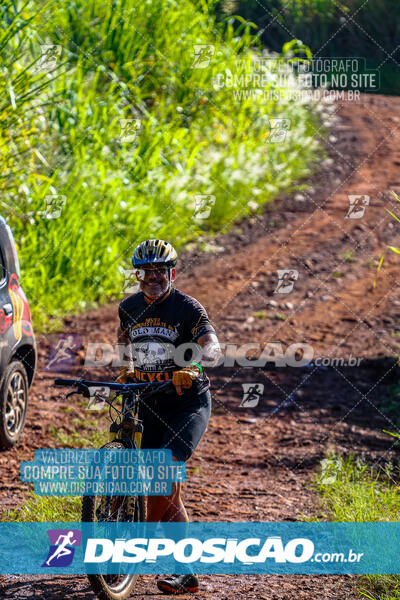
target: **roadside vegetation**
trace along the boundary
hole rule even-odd
[[[385,250],[383,252],[380,259],[377,269],[377,276],[381,268],[384,261],[385,253],[386,253],[388,249],[397,254],[400,254],[400,248],[399,248],[392,246],[387,246]],[[398,222],[400,223],[400,220],[398,216],[388,209],[386,209],[389,214]],[[400,198],[394,191],[391,192],[394,198],[400,203]],[[376,277],[373,284],[375,288],[376,285],[377,279],[377,277]]]
[[[39,496],[32,491],[29,492],[22,505],[16,508],[0,512],[0,522],[79,522],[81,519],[81,510],[82,498],[75,496]]]
[[[313,484],[321,499],[321,507],[320,520],[343,522],[400,522],[400,472],[399,465],[388,462],[383,466],[369,465],[364,457],[356,457],[352,455],[346,457],[330,454],[322,461],[321,470]],[[400,600],[400,575],[364,575],[359,578],[358,589],[360,597],[372,600]],[[387,392],[379,404],[379,409],[389,417],[394,429],[400,427],[400,384],[387,385]],[[383,430],[392,437],[393,446],[400,447],[400,435],[396,432]]]
[[[315,487],[321,499],[321,520],[340,522],[400,522],[400,475],[398,467],[388,463],[383,468],[368,465],[362,457],[343,457],[331,455],[323,462],[323,467],[315,482]],[[368,598],[372,600],[400,600],[400,575],[364,575],[358,578],[358,589],[360,598]]]
[[[380,93],[398,95],[400,91],[400,49],[398,45],[398,34],[400,27],[400,5],[398,0],[347,0],[343,2],[335,0],[253,0],[219,0],[219,10],[222,15],[231,14],[239,14],[243,17],[254,22],[259,26],[262,42],[272,50],[279,50],[284,42],[296,37],[309,46],[315,57],[348,58],[358,57],[366,59],[364,73],[372,69],[378,69],[380,74]]]
[[[22,505],[10,510],[0,511],[0,521],[11,522],[75,522],[81,520],[81,497],[75,496],[57,496],[35,495],[32,483]],[[67,431],[61,426],[57,427],[49,426],[47,433],[57,443],[57,447],[64,448],[80,448],[97,449],[104,445],[109,439],[108,428],[99,428],[99,423],[106,414],[107,409],[100,411],[86,411],[83,417],[80,410],[70,406],[65,406],[64,413],[79,412],[80,416],[73,417],[69,422],[73,428],[73,431]],[[80,408],[86,407],[87,402],[80,402]]]
[[[233,223],[259,211],[282,192],[301,188],[301,180],[309,175],[321,157],[322,125],[314,104],[283,97],[257,102],[254,97],[235,99],[232,90],[215,84],[221,74],[234,73],[239,57],[242,65],[260,55],[261,47],[254,26],[237,17],[217,22],[212,2],[179,2],[175,0],[116,0],[112,2],[62,0],[43,3],[4,1],[0,15],[0,54],[2,62],[0,128],[1,213],[12,227],[20,256],[23,286],[30,302],[36,331],[52,328],[58,317],[121,296],[125,269],[129,269],[133,247],[146,237],[165,237],[178,248],[215,232],[227,230]],[[291,127],[279,142],[269,136],[275,118],[286,118]],[[285,46],[286,56],[306,56],[307,49],[296,43]],[[277,80],[272,74],[268,89],[280,92]]]

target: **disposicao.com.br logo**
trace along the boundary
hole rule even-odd
[[[280,536],[272,536],[263,541],[259,538],[250,538],[242,540],[225,538],[210,538],[203,541],[196,538],[183,538],[178,541],[168,538],[137,538],[112,540],[91,538],[87,540],[84,562],[97,563],[103,563],[108,561],[126,563],[154,562],[164,557],[171,556],[177,562],[186,564],[199,561],[203,563],[233,563],[237,561],[246,564],[263,563],[270,558],[279,563],[290,562],[294,563],[305,562],[311,558],[314,552],[314,545],[312,540],[301,538],[291,540],[284,546]],[[258,549],[258,554],[247,554],[251,547]],[[299,546],[302,551],[297,556],[296,551]]]
[[[269,559],[281,564],[288,562],[294,564],[309,562],[359,562],[364,553],[356,553],[351,548],[345,557],[345,553],[323,553],[319,552],[314,555],[314,544],[312,540],[305,538],[294,538],[284,544],[280,536],[271,536],[264,540],[260,538],[248,538],[243,540],[224,538],[210,538],[203,541],[196,538],[183,538],[178,541],[168,538],[137,538],[112,540],[91,538],[87,540],[84,563],[105,563],[109,561],[116,563],[153,563],[168,556],[173,558],[177,563],[187,564],[197,562],[209,564],[238,562],[247,565],[263,564]]]

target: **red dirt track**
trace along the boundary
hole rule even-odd
[[[192,521],[296,521],[304,515],[319,515],[318,498],[310,485],[327,451],[363,454],[369,462],[382,464],[398,455],[390,437],[381,431],[396,428],[378,408],[388,384],[399,378],[396,360],[400,327],[399,256],[388,252],[374,289],[372,285],[376,272],[376,264],[386,244],[400,246],[399,227],[384,208],[397,212],[397,203],[389,190],[400,192],[400,97],[363,96],[360,102],[336,104],[337,121],[326,145],[331,161],[324,161],[301,200],[287,197],[214,241],[221,251],[216,254],[187,253],[182,257],[176,287],[196,297],[207,309],[222,342],[237,343],[281,341],[283,349],[296,341],[312,344],[316,357],[355,357],[363,359],[358,367],[302,368],[248,368],[240,366],[208,369],[215,404],[209,427],[191,462],[185,490],[185,504]],[[26,428],[18,447],[0,454],[1,506],[6,509],[22,503],[28,485],[19,482],[19,462],[33,459],[34,449],[56,446],[54,439],[48,435],[49,424],[73,432],[72,417],[85,414],[76,404],[76,414],[62,412],[63,394],[50,386],[55,374],[42,371],[49,351],[49,340],[41,335],[38,340],[40,366],[32,390]],[[199,599],[346,600],[357,599],[356,576],[232,576],[202,576]],[[94,597],[85,577],[7,577],[0,577],[0,596],[19,600],[37,597],[74,600]],[[115,343],[117,324],[117,302],[66,320],[63,332],[80,332],[85,348],[89,342]],[[243,382],[264,383],[264,397],[255,409],[239,408]],[[300,273],[291,294],[273,294],[277,281],[276,269],[295,269]],[[362,219],[346,218],[349,194],[369,194],[370,202]],[[154,584],[154,576],[142,577],[131,598],[161,598]],[[91,378],[115,377],[117,368],[86,369],[77,363],[70,375]],[[107,430],[105,418],[98,426]],[[263,319],[253,315],[264,310]]]

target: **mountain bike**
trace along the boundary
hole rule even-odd
[[[76,394],[80,394],[89,399],[93,398],[93,390],[100,389],[108,389],[114,393],[109,399],[104,395],[98,397],[109,406],[110,428],[110,441],[101,448],[107,450],[140,449],[143,430],[143,423],[138,419],[139,403],[153,394],[169,386],[172,382],[132,383],[98,382],[85,380],[63,379],[56,379],[53,383],[57,386],[64,386],[76,388],[73,392],[69,393],[66,397]],[[134,496],[108,495],[106,496],[84,496],[82,503],[82,522],[146,522],[146,503],[143,495]],[[105,575],[100,574],[87,574],[93,591],[100,600],[123,600],[128,598],[138,578],[138,574],[117,574]],[[121,409],[117,408],[116,403],[122,398]]]

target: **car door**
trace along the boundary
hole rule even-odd
[[[0,216],[0,291],[0,348],[1,352],[0,367],[3,373],[4,368],[18,348],[32,348],[32,353],[35,354],[35,345],[29,308],[27,300],[20,284],[20,271],[17,253],[11,230],[4,219]]]
[[[1,375],[9,361],[15,342],[12,330],[13,318],[13,306],[9,294],[8,286],[10,274],[7,267],[5,243],[7,243],[4,236],[0,225],[0,365]]]

